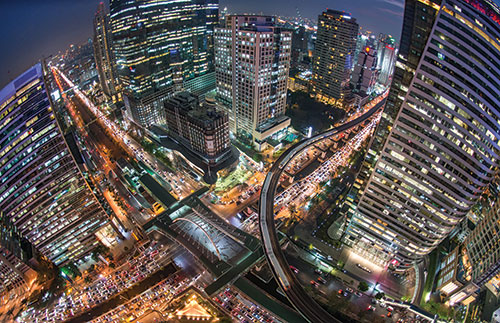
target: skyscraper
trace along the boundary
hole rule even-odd
[[[359,177],[350,194],[351,217],[343,241],[361,254],[404,269],[433,250],[463,218],[490,182],[498,168],[498,141],[500,137],[500,100],[498,88],[500,77],[494,64],[500,63],[500,28],[496,14],[496,6],[486,1],[452,0],[422,2],[416,0],[407,0],[398,62],[390,93],[381,122],[376,131]]]
[[[275,17],[267,16],[239,15],[226,16],[226,26],[215,29],[215,57],[217,92],[218,101],[227,109],[230,119],[231,131],[259,148],[264,148],[266,139],[286,132],[291,120],[285,116],[287,85],[291,54],[291,31],[275,26]]]
[[[384,36],[382,34],[378,41],[377,58],[377,67],[380,71],[378,81],[383,85],[388,87],[391,83],[392,77],[394,69],[394,65],[396,60],[396,55],[395,40],[390,36]]]
[[[32,256],[32,249],[31,244],[21,237],[14,226],[10,223],[9,219],[0,212],[0,278],[2,282],[0,285],[0,296],[5,292],[13,290],[26,289],[28,282],[36,277],[33,270],[28,266],[28,262]]]
[[[367,46],[359,53],[356,65],[354,69],[351,81],[354,86],[353,92],[363,93],[363,95],[370,94],[373,90],[376,84],[378,74],[377,65],[377,52],[373,47]]]
[[[349,85],[351,72],[359,27],[355,19],[347,13],[329,9],[318,16],[318,28],[312,67],[313,75],[313,91],[319,99],[339,104],[349,92]]]
[[[0,92],[0,209],[19,235],[27,239],[38,250],[57,265],[79,258],[97,246],[98,242],[94,234],[100,228],[107,223],[105,212],[100,205],[82,175],[57,123],[44,78],[41,64],[37,64],[3,88]]]
[[[94,56],[95,61],[100,83],[102,90],[106,96],[114,101],[118,100],[117,93],[118,95],[118,81],[116,69],[116,63],[112,47],[112,43],[111,32],[109,22],[109,14],[103,2],[102,1],[99,5],[94,18],[94,34],[93,38]]]
[[[500,184],[498,175],[489,186],[488,191],[483,194],[482,198],[488,205],[482,205],[484,201],[479,201],[476,206],[480,208],[489,209],[478,221],[476,226],[472,228],[473,222],[469,221],[469,230],[458,231],[466,235],[462,242],[442,260],[437,282],[437,289],[453,304],[460,302],[466,305],[474,300],[480,288],[486,287],[496,294],[500,287],[500,233],[499,229],[500,221],[500,197],[499,192]],[[472,210],[468,215],[468,219],[476,217]]]
[[[306,34],[306,30],[304,26],[298,26],[293,30],[292,37],[291,68],[297,68],[299,64],[302,60],[302,56],[307,55],[308,47],[308,35]]]
[[[128,114],[138,125],[147,126],[157,123],[164,123],[165,118],[162,102],[176,91],[180,90],[184,81],[203,75],[212,70],[213,29],[218,20],[218,0],[199,0],[167,1],[145,0],[134,1],[122,0],[112,0],[110,4],[112,35],[119,77],[124,91],[124,101]]]

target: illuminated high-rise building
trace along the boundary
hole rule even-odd
[[[338,103],[342,101],[349,92],[350,77],[354,59],[354,55],[359,28],[355,18],[344,12],[329,9],[318,16],[318,27],[312,66],[313,75],[312,82],[312,88],[317,98],[334,103]]]
[[[353,91],[356,92],[364,94],[362,95],[371,94],[376,84],[378,74],[377,65],[377,52],[373,47],[367,46],[358,54],[357,62],[353,72],[351,81],[354,87]]]
[[[109,19],[109,14],[103,2],[102,1],[99,5],[94,18],[94,34],[93,39],[94,57],[99,77],[99,82],[103,91],[106,96],[114,101],[118,100],[117,93],[118,95],[118,81],[116,69],[116,63],[112,47],[112,40]]]
[[[40,252],[57,265],[78,259],[98,245],[98,241],[94,233],[108,222],[105,212],[82,175],[59,127],[51,103],[41,64],[37,64],[3,88],[0,93],[0,209],[19,236],[25,238]]]
[[[351,215],[343,241],[365,257],[391,264],[404,270],[432,251],[464,218],[494,177],[499,165],[500,113],[500,75],[496,66],[500,66],[500,28],[496,5],[488,1],[453,0],[430,1],[406,0],[401,43],[394,78],[382,119],[376,131],[360,174],[348,197]]]
[[[0,295],[10,291],[15,291],[17,292],[26,290],[30,281],[32,281],[35,277],[35,273],[28,264],[28,261],[33,257],[31,244],[22,237],[20,235],[15,227],[10,223],[9,219],[0,212],[0,278],[2,282],[0,285]]]
[[[265,147],[266,139],[279,136],[286,133],[291,120],[285,115],[288,74],[290,66],[291,52],[291,31],[276,26],[274,17],[268,16],[240,15],[228,15],[225,20],[226,25],[215,30],[215,58],[217,97],[219,101],[229,114],[231,131],[235,134],[261,149]]]
[[[124,101],[129,117],[140,126],[149,126],[156,123],[161,124],[165,122],[164,110],[162,102],[175,92],[182,89],[183,82],[205,74],[212,70],[213,38],[213,29],[218,21],[218,0],[169,0],[165,1],[147,0],[130,1],[126,0],[112,0],[110,4],[111,26],[118,73],[124,96]]]
[[[379,36],[377,51],[377,68],[380,70],[378,79],[379,83],[385,86],[389,86],[391,84],[394,67],[396,59],[396,55],[395,40],[390,36],[384,36],[382,34],[380,38]]]
[[[292,68],[297,68],[302,59],[302,56],[307,55],[308,49],[308,36],[306,30],[304,26],[298,26],[293,30],[292,37],[292,42],[291,65]]]

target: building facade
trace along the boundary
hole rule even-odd
[[[500,76],[492,65],[500,63],[500,27],[490,14],[496,10],[486,2],[452,0],[423,2],[414,0],[405,2],[405,12],[401,44],[395,75],[382,119],[376,131],[360,174],[348,197],[351,215],[343,241],[365,257],[391,264],[403,270],[420,260],[437,246],[465,216],[494,177],[498,167],[498,141],[500,137],[500,100],[498,88]]]
[[[0,278],[3,282],[0,286],[0,295],[13,290],[15,291],[24,290],[28,287],[28,285],[35,277],[35,273],[28,264],[28,261],[33,257],[31,244],[19,234],[16,228],[12,225],[7,217],[4,217],[2,213],[0,213]]]
[[[187,92],[181,92],[164,102],[166,113],[166,122],[170,136],[201,157],[208,165],[219,163],[231,153],[231,146],[229,138],[229,128],[228,117],[226,113],[216,110],[215,106],[205,103],[200,105],[197,97]]]
[[[298,26],[293,30],[292,37],[291,62],[291,68],[298,68],[299,64],[302,60],[302,57],[308,54],[308,36],[306,33],[306,28],[303,26]]]
[[[497,200],[487,214],[470,233],[465,240],[464,243],[459,246],[445,259],[445,263],[451,263],[451,266],[444,267],[439,273],[438,288],[443,294],[445,294],[451,303],[463,302],[465,306],[476,298],[479,289],[485,287],[490,288],[493,293],[497,295],[500,288],[500,207],[497,196]],[[459,259],[454,262],[455,256]]]
[[[215,58],[217,99],[227,111],[230,117],[231,129],[233,133],[255,145],[259,146],[269,137],[286,130],[290,123],[289,118],[285,117],[287,85],[291,54],[291,31],[276,26],[274,17],[269,16],[237,15],[230,15],[225,18],[226,26],[215,29]],[[258,129],[268,125],[271,131],[264,133]]]
[[[93,249],[98,243],[94,234],[99,228],[107,223],[106,215],[81,173],[58,125],[50,99],[41,64],[37,64],[3,88],[0,93],[0,209],[21,236],[25,238],[40,252],[57,265],[61,265],[79,258]]]
[[[395,39],[390,36],[382,35],[378,39],[377,60],[377,67],[380,71],[379,73],[378,82],[384,86],[391,86],[392,76],[394,71],[394,67],[396,59],[396,54]]]
[[[352,17],[347,13],[329,9],[318,16],[318,27],[312,66],[313,75],[312,82],[313,86],[312,88],[317,98],[332,103],[336,104],[341,102],[349,92],[349,86],[352,67],[353,67],[354,55],[359,28],[355,18]]]
[[[373,91],[376,84],[379,71],[377,69],[377,52],[373,47],[367,46],[360,52],[357,59],[357,63],[354,69],[351,81],[353,85],[353,92],[365,94],[369,94]]]
[[[109,14],[103,2],[102,1],[99,5],[94,18],[94,34],[93,38],[94,58],[99,77],[99,83],[104,94],[115,102],[119,100],[118,95],[119,88],[116,67],[116,62],[114,57],[111,31],[109,21]]]
[[[139,125],[145,127],[158,123],[162,123],[165,119],[163,106],[162,102],[176,91],[181,90],[183,82],[205,74],[213,70],[213,29],[218,20],[218,0],[208,0],[159,1],[151,0],[130,1],[125,0],[112,0],[110,6],[111,28],[119,78],[124,94],[124,101],[129,117]]]
[[[496,196],[496,200],[493,204],[491,209],[485,216],[467,236],[462,244],[457,247],[444,259],[442,268],[439,273],[437,288],[448,298],[451,303],[456,303],[461,302],[466,305],[475,299],[478,294],[477,291],[484,286],[491,288],[493,293],[497,294],[500,287],[500,205],[498,196]]]

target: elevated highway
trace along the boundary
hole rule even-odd
[[[282,154],[274,164],[265,179],[261,192],[259,210],[259,222],[261,238],[263,244],[266,257],[276,280],[289,300],[298,312],[308,321],[312,323],[323,323],[342,322],[335,318],[318,304],[307,294],[290,268],[281,249],[275,226],[274,213],[274,199],[279,180],[288,163],[301,152],[308,147],[324,139],[355,127],[372,117],[378,111],[385,105],[386,97],[363,114],[355,119],[337,127],[331,129],[295,144]]]

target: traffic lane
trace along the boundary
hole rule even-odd
[[[101,124],[95,117],[86,105],[77,97],[72,97],[71,101],[77,109],[84,123],[87,128],[87,133],[90,138],[98,145],[95,146],[102,149],[101,145],[105,147],[109,151],[109,155],[116,160],[122,157],[126,158],[128,156],[119,144],[114,142],[110,137],[111,136]]]
[[[294,275],[289,267],[283,254],[279,243],[274,222],[274,207],[273,202],[274,190],[267,192],[264,198],[272,203],[266,203],[266,226],[265,230],[270,234],[267,235],[263,232],[260,234],[269,238],[269,240],[262,238],[267,250],[269,243],[274,253],[274,260],[278,263],[274,263],[266,250],[266,257],[276,279],[281,282],[280,276],[276,273],[275,265],[280,267],[286,279],[289,283],[288,287],[283,288],[284,292],[291,302],[294,307],[306,318],[312,322],[340,322],[313,300],[303,289],[300,282]],[[270,179],[270,187],[276,188],[279,178],[275,168]]]
[[[312,279],[320,284],[315,288],[319,290],[324,294],[328,296],[334,293],[338,293],[339,289],[345,291],[347,287],[341,280],[341,279],[333,274],[324,272],[321,276],[315,271],[317,268],[302,259],[286,254],[288,263],[298,269],[300,273],[296,275],[306,285],[311,285]],[[348,299],[356,304],[367,308],[371,301],[371,296],[361,293],[361,297],[352,293],[348,293]],[[326,282],[325,285],[318,281],[318,277],[322,277]]]
[[[317,281],[319,284],[318,289],[322,291],[327,295],[338,290],[338,289],[344,287],[340,282],[333,278],[333,276],[327,273],[320,275],[314,271],[318,268],[316,268],[307,262],[301,259],[288,254],[285,254],[288,263],[299,270],[299,273],[295,275],[306,285],[311,285],[311,281]],[[324,285],[317,280],[320,276],[328,282]]]
[[[303,284],[305,286],[310,285],[312,280],[318,281],[319,274],[315,272],[315,267],[309,263],[301,259],[288,254],[286,254],[287,260],[290,265],[298,269],[300,272],[296,275]],[[335,275],[325,273],[320,276],[328,282],[324,284],[319,283],[317,287],[311,286],[322,293],[322,295],[328,298],[338,293],[339,290],[346,291],[347,286]],[[350,302],[358,306],[362,310],[368,311],[370,305],[374,307],[376,315],[382,316],[382,315],[386,316],[388,312],[387,309],[380,306],[372,302],[372,297],[368,294],[361,293],[361,297],[353,293],[347,293],[347,297],[342,293],[337,297],[345,297]]]
[[[358,119],[349,122],[326,133],[320,134],[310,139],[306,142],[299,142],[288,149],[286,153],[281,155],[270,170],[271,176],[267,187],[263,187],[261,200],[260,215],[266,222],[260,221],[261,237],[265,245],[266,251],[266,257],[273,271],[276,278],[277,276],[275,265],[280,266],[287,279],[289,278],[290,287],[284,291],[292,302],[294,306],[310,320],[317,319],[320,321],[337,321],[322,308],[311,299],[303,290],[298,281],[295,277],[290,277],[292,273],[287,264],[276,236],[276,230],[274,224],[274,195],[279,178],[282,172],[283,161],[288,161],[294,156],[289,153],[297,154],[296,150],[308,143],[312,144],[325,136],[348,129],[362,122],[372,116],[385,102],[384,99],[380,105],[378,104]],[[269,249],[272,250],[273,256],[276,260],[275,262],[270,258]],[[310,310],[314,307],[314,313]],[[303,305],[307,302],[307,306]],[[307,316],[312,313],[312,316]]]
[[[105,301],[114,294],[125,289],[138,282],[136,279],[138,270],[145,266],[146,272],[149,268],[151,273],[156,272],[166,265],[162,260],[169,261],[168,256],[173,251],[155,249],[155,247],[151,247],[144,250],[142,255],[138,257],[130,259],[113,271],[109,273],[103,272],[86,287],[72,289],[70,294],[65,297],[64,296],[56,303],[54,303],[44,310],[34,312],[26,318],[30,322],[38,318],[45,318],[58,316],[57,312],[68,318],[68,311],[72,311],[73,315],[78,313]],[[120,275],[123,271],[128,272],[125,278]],[[135,270],[131,271],[132,266]]]

